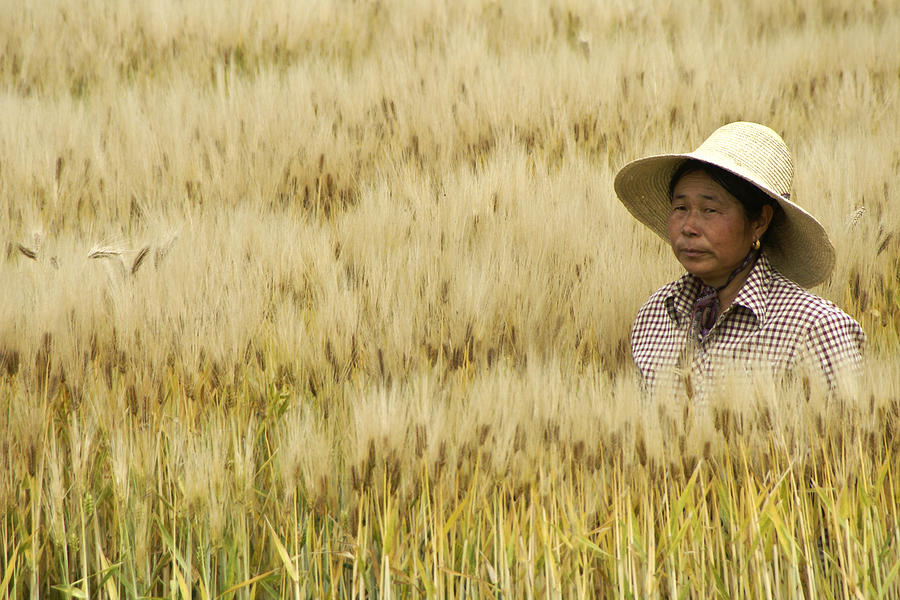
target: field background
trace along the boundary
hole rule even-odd
[[[900,3],[895,0],[601,1],[242,1],[0,1],[0,42],[0,597],[677,597],[896,597],[900,588],[900,463]],[[699,408],[682,398],[658,404],[640,397],[627,337],[636,309],[656,287],[680,274],[668,247],[631,219],[614,195],[612,178],[623,163],[646,154],[693,149],[717,126],[738,119],[763,122],[782,134],[795,157],[794,199],[821,220],[838,251],[834,276],[815,290],[860,320],[870,338],[866,378],[852,396],[829,400],[816,383],[736,382],[731,392]]]

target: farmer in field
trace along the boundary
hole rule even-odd
[[[631,340],[633,357],[648,390],[658,392],[665,381],[685,383],[689,394],[703,393],[715,374],[760,367],[776,376],[797,370],[817,378],[832,389],[859,369],[866,336],[858,323],[832,303],[805,290],[826,280],[834,266],[835,252],[820,222],[791,200],[792,160],[784,141],[772,129],[755,123],[737,122],[720,127],[693,153],[650,156],[625,165],[614,179],[617,196],[633,216],[667,241],[686,272],[681,278],[658,289],[640,309],[633,325]]]

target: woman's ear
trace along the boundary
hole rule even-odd
[[[766,232],[771,222],[774,212],[773,207],[767,203],[762,208],[759,216],[752,225],[754,230],[755,238],[760,239]]]

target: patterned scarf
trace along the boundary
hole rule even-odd
[[[739,273],[755,260],[759,253],[759,249],[751,249],[745,257],[741,265],[731,272],[726,282],[721,286],[714,288],[703,283],[698,297],[694,304],[692,314],[692,323],[699,322],[701,339],[706,337],[714,325],[718,316],[719,308],[718,292],[725,288],[735,277]]]

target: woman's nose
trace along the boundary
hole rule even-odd
[[[698,234],[697,221],[696,214],[692,211],[688,211],[682,222],[681,231],[682,234],[688,236],[694,236]]]

